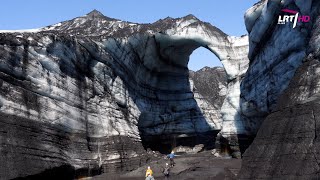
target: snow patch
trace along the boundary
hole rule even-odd
[[[0,30],[0,33],[36,33],[42,31],[42,28],[39,28],[35,29],[28,29],[14,30]]]

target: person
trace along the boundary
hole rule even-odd
[[[146,171],[146,180],[154,180],[153,175],[152,177],[153,173],[153,172],[151,168],[150,167],[149,165],[148,168]]]
[[[166,156],[170,159],[170,166],[173,167],[175,165],[174,158],[176,155],[175,156],[174,151],[170,151],[172,152]]]
[[[153,176],[149,174],[151,173],[149,172],[148,172],[145,180],[155,180]]]
[[[165,178],[166,179],[168,179],[169,178],[170,168],[169,164],[167,162],[166,165],[163,171]]]

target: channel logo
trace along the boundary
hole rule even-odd
[[[285,12],[290,14],[292,15],[279,15],[278,22],[278,24],[282,24],[281,25],[289,23],[293,23],[293,28],[295,28],[296,27],[298,22],[307,23],[311,20],[310,16],[299,15],[299,12],[297,11],[292,10],[288,9],[283,9],[280,11]]]

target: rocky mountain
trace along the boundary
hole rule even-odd
[[[271,1],[261,1],[246,12],[246,25],[249,32],[249,40],[250,44],[249,53],[250,65],[241,85],[241,103],[243,118],[247,128],[252,130],[252,133],[258,131],[257,135],[252,144],[245,152],[239,179],[319,179],[320,168],[319,163],[319,97],[319,39],[320,35],[319,30],[320,21],[319,16],[320,2],[315,0],[297,1],[284,0],[286,1],[275,0]],[[296,11],[301,15],[310,17],[310,22],[298,22],[297,27],[293,28],[293,23],[277,24],[279,16],[289,15],[282,10],[286,9]]]
[[[190,71],[190,78],[193,82],[193,84],[195,88],[193,91],[194,93],[197,92],[211,104],[217,108],[218,109],[220,109],[223,104],[227,90],[227,78],[224,68],[220,67],[216,67],[212,68],[208,67],[205,67],[195,72],[194,71]]]
[[[45,177],[49,175],[54,177],[71,179],[75,177],[88,176],[103,172],[129,171],[147,162],[156,155],[149,149],[165,153],[177,146],[194,146],[202,143],[206,149],[221,148],[215,145],[215,139],[229,139],[232,145],[230,151],[239,157],[239,145],[236,138],[240,134],[246,134],[246,129],[240,126],[240,82],[248,67],[248,36],[236,37],[228,36],[216,27],[201,21],[192,15],[180,18],[165,18],[151,24],[137,24],[106,17],[96,10],[87,15],[39,29],[9,32],[0,30],[0,121],[1,157],[0,177],[7,179],[22,177]],[[193,73],[191,80],[187,66],[190,54],[200,46],[209,49],[220,59],[225,68],[226,80],[222,80],[222,69],[206,70]],[[220,78],[209,77],[202,82],[198,79],[212,71]],[[207,92],[206,87],[214,87],[214,92]],[[216,101],[212,100],[211,95],[216,96]],[[209,83],[219,83],[214,85]]]

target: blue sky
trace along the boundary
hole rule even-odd
[[[240,36],[247,33],[245,29],[243,17],[245,11],[259,0],[55,0],[51,1],[41,0],[4,0],[1,2],[0,21],[0,29],[4,30],[17,29],[28,29],[41,27],[53,24],[62,21],[67,20],[84,15],[95,9],[110,17],[133,22],[144,23],[150,23],[162,18],[169,17],[181,17],[189,14],[193,14],[201,20],[208,22],[230,35]],[[205,66],[215,66],[221,64],[214,55],[204,48],[199,48],[191,55],[190,59],[189,68],[193,70],[197,70]]]

